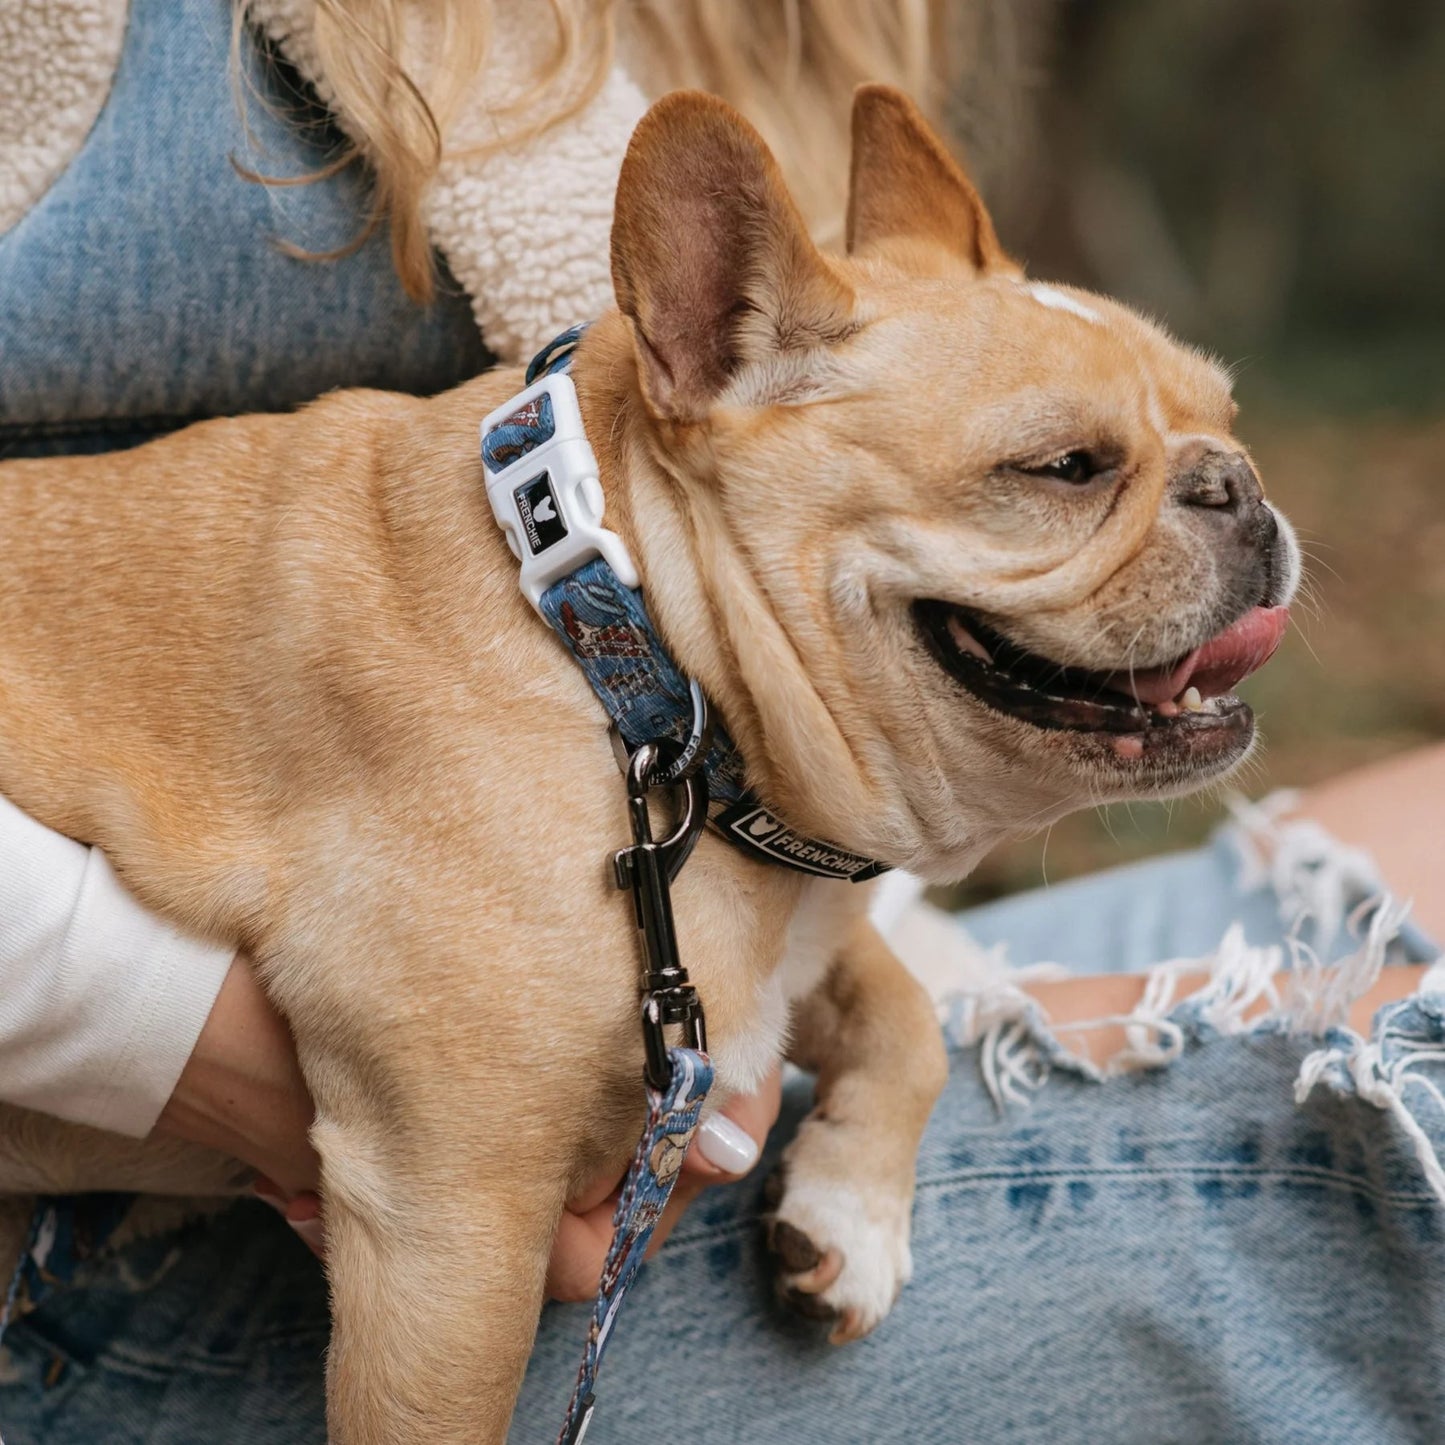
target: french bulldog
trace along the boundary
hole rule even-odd
[[[628,836],[607,718],[582,673],[519,591],[516,565],[488,510],[477,452],[478,421],[521,388],[519,373],[498,370],[430,400],[361,390],[332,394],[294,414],[212,420],[120,455],[12,462],[0,470],[0,791],[49,826],[104,849],[139,898],[184,926],[247,947],[290,1025],[315,1102],[335,1325],[327,1378],[330,1437],[341,1445],[503,1441],[533,1337],[550,1246],[564,1203],[583,1180],[624,1168],[642,1116],[633,911],[604,866]],[[637,563],[646,609],[678,668],[699,681],[741,752],[753,792],[798,831],[935,881],[958,880],[993,846],[1092,803],[1182,794],[1224,776],[1250,752],[1255,722],[1232,688],[1278,644],[1299,574],[1298,548],[1236,437],[1229,376],[1211,360],[1112,299],[1030,281],[1002,249],[978,192],[906,98],[867,86],[856,96],[846,255],[815,248],[757,132],[719,100],[691,92],[664,97],[637,128],[618,183],[611,254],[617,305],[585,334],[571,372],[599,467],[607,520]],[[754,1086],[782,1054],[818,1075],[816,1106],[786,1151],[769,1229],[783,1290],[851,1341],[879,1324],[907,1279],[915,1150],[946,1070],[933,1004],[867,923],[867,889],[754,861],[709,834],[674,886],[677,937],[706,1007],[718,1099]],[[6,1187],[195,1186],[174,1147],[113,1141],[9,1110],[0,1119]]]

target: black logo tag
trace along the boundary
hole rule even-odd
[[[748,850],[795,869],[827,877],[862,882],[889,870],[887,866],[839,848],[799,834],[751,798],[745,797],[739,803],[721,812],[714,821],[729,839]]]
[[[549,472],[544,473],[513,491],[532,554],[537,555],[566,537],[568,530],[562,519],[551,484]]]

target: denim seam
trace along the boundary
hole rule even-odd
[[[1309,1166],[1253,1168],[1202,1164],[1164,1167],[1117,1166],[1078,1167],[1056,1171],[980,1170],[917,1180],[916,1192],[939,1192],[1000,1183],[1065,1183],[1075,1181],[1159,1182],[1174,1179],[1219,1179],[1235,1183],[1268,1183],[1313,1185],[1361,1197],[1392,1208],[1437,1210],[1440,1202],[1432,1193],[1380,1190],[1350,1175]],[[764,1215],[759,1214],[748,1219],[681,1236],[674,1234],[665,1248],[671,1254],[701,1245],[712,1245],[733,1238],[745,1239],[755,1233]]]
[[[1364,1196],[1397,1207],[1439,1209],[1440,1201],[1430,1192],[1380,1190],[1353,1176],[1312,1166],[1235,1166],[1201,1164],[1170,1166],[1078,1166],[1066,1169],[1030,1171],[1004,1169],[971,1171],[918,1180],[917,1191],[949,1189],[994,1183],[1087,1181],[1101,1179],[1124,1182],[1208,1178],[1248,1182],[1310,1183]]]
[[[111,1344],[96,1356],[92,1368],[105,1368],[119,1374],[126,1374],[159,1380],[169,1379],[182,1371],[222,1378],[233,1378],[244,1375],[255,1368],[254,1356],[234,1353],[219,1355],[182,1347],[175,1351],[157,1355],[141,1352],[122,1344]],[[270,1343],[295,1347],[305,1340],[321,1341],[322,1348],[330,1333],[324,1329],[308,1329],[293,1334],[272,1336]]]
[[[52,422],[0,423],[0,441],[27,441],[59,439],[99,432],[167,432],[181,429],[198,421],[211,419],[211,413],[158,414],[57,420]]]
[[[729,1224],[716,1226],[680,1237],[676,1232],[670,1236],[664,1247],[664,1252],[671,1253],[701,1245],[711,1245],[733,1238],[745,1240],[754,1235],[765,1215],[760,1213]]]

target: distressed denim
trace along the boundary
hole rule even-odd
[[[1099,1082],[1056,1067],[1024,1108],[995,1104],[974,1047],[952,1049],[950,1079],[922,1144],[914,1225],[914,1279],[874,1335],[839,1351],[775,1304],[761,1239],[762,1179],[809,1103],[806,1081],[793,1084],[763,1166],[746,1182],[706,1194],[641,1276],[611,1346],[588,1445],[666,1437],[754,1445],[1012,1442],[1127,1445],[1434,1441],[1445,1431],[1445,1216],[1410,1127],[1437,1151],[1445,1142],[1445,1117],[1421,1086],[1408,1117],[1358,1094],[1421,1054],[1445,1054],[1445,996],[1432,991],[1393,1007],[1379,1060],[1351,1073],[1369,1045],[1338,1029],[1323,1037],[1266,1026],[1223,1036],[1198,1006],[1176,1009],[1183,1043],[1170,1067]],[[189,1445],[193,1442],[300,1445],[324,1441],[322,1369],[328,1322],[321,1271],[269,1210],[246,1201],[175,1236],[134,1246],[12,1329],[0,1358],[0,1425],[8,1445]],[[589,1306],[547,1306],[510,1439],[547,1442],[555,1434],[579,1360]],[[1139,872],[1123,869],[1075,886],[1048,953],[1067,952],[1138,899]],[[1174,860],[1224,923],[1254,907],[1233,883],[1239,859],[1222,847]],[[1139,930],[1151,954],[1110,960],[1140,966],[1181,950],[1167,931]],[[1278,899],[1266,892],[1255,915],[1256,943],[1279,942]],[[1034,894],[1012,905],[1024,917],[1051,900]],[[1302,1070],[1314,1081],[1297,1107]]]
[[[967,916],[968,935],[983,947],[1001,946],[1014,966],[1052,962],[1079,973],[1141,972],[1162,959],[1202,957],[1215,949],[1231,923],[1238,923],[1249,943],[1279,943],[1293,920],[1303,914],[1333,913],[1384,885],[1372,877],[1369,861],[1322,837],[1318,852],[1347,863],[1344,879],[1321,880],[1307,868],[1292,868],[1293,881],[1306,884],[1306,894],[1269,887],[1260,862],[1240,854],[1248,839],[1247,827],[1221,828],[1208,846],[1184,851],[1016,895],[971,910]],[[1433,962],[1436,948],[1407,918],[1399,928],[1399,957]],[[1339,959],[1355,942],[1337,916],[1324,939],[1313,928],[1311,941],[1325,960]],[[1241,869],[1258,886],[1240,887]],[[1343,892],[1337,903],[1328,896],[1335,888]],[[1246,822],[1259,810],[1243,809]],[[1268,826],[1268,819],[1254,819],[1257,826]]]
[[[376,386],[430,395],[474,375],[491,364],[465,298],[444,274],[436,303],[422,308],[406,298],[392,268],[385,228],[345,259],[319,263],[283,254],[277,240],[319,252],[353,242],[367,217],[367,179],[358,165],[314,185],[269,189],[241,178],[231,159],[265,174],[297,176],[313,172],[339,153],[340,135],[283,69],[243,46],[246,79],[257,91],[242,121],[228,75],[232,6],[228,0],[133,0],[113,89],[82,149],[48,192],[0,241],[0,456],[107,450],[203,417],[292,407],[337,386]]]

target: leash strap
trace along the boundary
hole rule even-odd
[[[616,1316],[645,1256],[647,1246],[670,1197],[698,1123],[700,1111],[713,1081],[713,1071],[706,1055],[688,1048],[670,1048],[671,1079],[664,1091],[647,1087],[648,1118],[626,1177],[613,1219],[614,1237],[606,1257],[582,1363],[565,1422],[557,1438],[557,1445],[582,1445],[594,1408],[594,1388]]]

